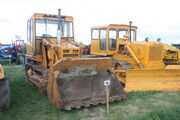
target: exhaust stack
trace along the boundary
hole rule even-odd
[[[132,25],[132,21],[129,21],[129,28],[130,26],[129,35],[129,40],[131,43],[131,33]]]
[[[57,35],[57,39],[56,43],[59,44],[60,44],[61,40],[62,33],[61,32],[61,19],[60,21],[61,15],[61,9],[58,9],[58,24]]]

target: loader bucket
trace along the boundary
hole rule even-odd
[[[126,77],[127,77],[126,80],[125,90],[126,92],[135,91],[147,91],[151,90],[164,91],[180,91],[180,69],[162,69],[160,70],[127,70]]]
[[[110,80],[110,92],[109,101],[111,102],[116,101],[120,101],[127,98],[123,89],[120,82],[117,79],[114,73],[108,72],[108,68],[112,67],[113,66],[112,59],[110,58],[82,58],[80,59],[63,59],[54,64],[54,77],[52,81],[51,82],[51,77],[49,78],[48,89],[48,94],[50,102],[55,106],[60,108],[62,109],[69,110],[72,108],[77,108],[77,109],[83,106],[87,107],[91,105],[95,105],[106,102],[106,95],[104,83],[105,80]]]

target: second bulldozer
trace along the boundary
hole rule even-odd
[[[62,109],[69,110],[73,108],[79,108],[83,106],[97,105],[97,104],[106,102],[106,94],[105,90],[104,81],[110,80],[110,95],[109,100],[110,102],[124,100],[122,99],[127,99],[120,82],[116,78],[115,74],[109,71],[109,68],[113,67],[113,63],[111,58],[81,58],[82,48],[77,45],[74,38],[73,17],[69,16],[62,16],[59,9],[59,15],[35,13],[28,22],[28,38],[26,60],[25,70],[26,72],[26,80],[36,87],[40,92],[47,93],[50,102],[55,106]]]
[[[103,57],[110,56],[114,61],[114,68],[109,71],[116,73],[117,78],[124,84],[125,91],[138,91],[157,90],[180,91],[180,66],[177,64],[172,64],[177,62],[178,55],[178,51],[174,51],[176,58],[172,58],[168,60],[168,57],[173,55],[167,54],[168,50],[165,50],[165,45],[159,41],[148,41],[148,38],[144,41],[136,41],[137,26],[131,26],[131,22],[130,25],[112,24],[105,26],[92,27],[91,32],[91,54],[96,56]],[[165,62],[170,62],[166,65]]]

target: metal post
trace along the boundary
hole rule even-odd
[[[107,113],[109,116],[109,90],[108,85],[104,86],[106,87],[106,100],[107,106],[106,104],[107,109]]]
[[[106,95],[106,101],[107,105],[106,103],[107,113],[108,117],[109,115],[109,92],[110,80],[105,80],[104,83]]]
[[[11,56],[9,54],[9,65],[11,65]]]

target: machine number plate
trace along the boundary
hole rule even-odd
[[[110,80],[105,80],[104,82],[104,86],[109,86],[110,84]]]

